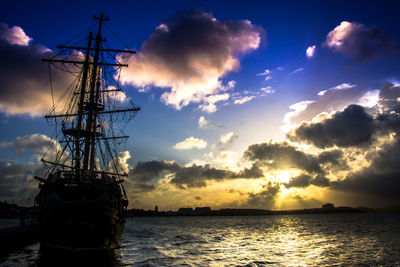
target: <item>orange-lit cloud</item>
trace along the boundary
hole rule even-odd
[[[174,147],[175,149],[182,150],[186,150],[195,148],[198,149],[203,149],[207,147],[207,142],[201,139],[192,137],[188,137],[190,138],[187,138],[181,142],[175,144]]]
[[[224,21],[218,20],[211,15],[200,10],[186,10],[176,14],[159,25],[143,44],[139,53],[128,60],[129,67],[127,71],[122,73],[121,78],[122,82],[131,84],[140,88],[147,88],[152,86],[164,88],[166,91],[162,94],[161,99],[165,104],[170,105],[178,110],[192,103],[198,103],[201,110],[211,113],[217,110],[216,103],[230,99],[227,91],[233,88],[234,84],[223,85],[222,79],[227,73],[240,69],[239,55],[257,49],[260,44],[263,30],[247,20],[239,21]]]

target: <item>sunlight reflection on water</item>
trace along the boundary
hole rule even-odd
[[[124,230],[120,252],[121,258],[114,262],[126,266],[263,266],[272,265],[285,266],[356,265],[373,266],[382,265],[389,266],[400,265],[400,214],[351,213],[353,214],[321,214],[299,215],[228,217],[148,217],[128,218]],[[39,244],[37,243],[0,259],[0,266],[43,266],[44,259],[39,252]],[[61,258],[57,259],[61,263],[65,261]],[[75,265],[83,266],[81,261]],[[89,263],[84,266],[94,266]]]
[[[134,218],[127,221],[126,230],[121,251],[123,262],[129,265],[139,266],[148,264],[158,266],[182,265],[241,266],[290,265],[302,266],[319,265],[395,265],[400,264],[400,245],[398,241],[400,237],[400,214],[320,214],[318,215],[302,215],[243,217],[181,217],[159,218]]]

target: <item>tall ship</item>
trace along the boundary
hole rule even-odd
[[[51,56],[42,60],[48,63],[53,107],[45,117],[50,125],[55,127],[56,133],[47,153],[43,156],[42,161],[47,168],[47,174],[42,177],[34,176],[39,182],[39,192],[35,199],[38,206],[38,223],[40,227],[40,240],[42,249],[52,248],[66,250],[90,250],[118,248],[124,223],[124,214],[128,205],[128,199],[123,184],[128,174],[124,152],[119,152],[119,146],[129,138],[124,132],[128,123],[140,109],[122,90],[119,81],[120,70],[128,64],[123,64],[124,60],[135,53],[125,45],[126,49],[113,49],[108,47],[107,41],[101,33],[107,29],[120,41],[107,25],[108,18],[102,14],[95,16],[94,33],[87,31],[66,44],[58,46],[59,53],[49,52]],[[54,77],[63,73],[70,76],[70,84],[64,91],[53,88],[56,84]],[[61,97],[55,101],[56,91]]]

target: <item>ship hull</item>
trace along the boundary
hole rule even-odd
[[[124,208],[120,186],[111,179],[107,180],[95,178],[87,178],[82,182],[78,182],[73,177],[68,179],[56,178],[52,177],[49,182],[43,185],[37,199],[39,203],[39,218],[41,249],[70,250],[94,250],[115,249],[119,247],[124,221]]]

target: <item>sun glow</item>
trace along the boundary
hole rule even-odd
[[[280,170],[270,174],[272,182],[283,184],[281,183],[288,183],[292,177],[296,177],[297,176],[302,172],[298,170]]]

